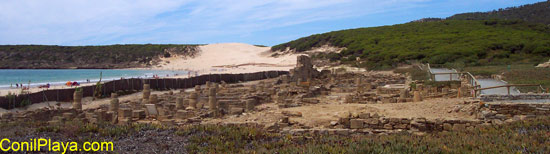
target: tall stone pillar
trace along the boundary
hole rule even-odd
[[[110,104],[109,109],[109,111],[117,112],[119,108],[119,102],[118,95],[116,93],[112,93],[111,96]]]
[[[175,103],[176,107],[176,110],[180,110],[185,109],[184,106],[183,101],[183,97],[180,96],[176,98],[176,105]]]
[[[150,84],[144,84],[143,87],[143,98],[144,100],[148,100],[150,96],[151,92],[150,88]]]
[[[413,102],[421,102],[422,101],[422,97],[419,91],[414,91]]]
[[[73,109],[80,110],[78,111],[82,110],[82,97],[83,95],[82,90],[76,91],[76,89],[73,95]]]
[[[197,100],[198,96],[197,93],[191,93],[189,96],[189,105],[190,109],[196,109],[197,107]]]
[[[216,93],[216,89],[212,88],[210,88],[209,91],[209,107],[210,111],[212,111],[216,113],[217,111],[217,104]]]

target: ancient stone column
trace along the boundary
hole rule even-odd
[[[109,109],[109,111],[117,112],[119,108],[119,102],[118,95],[116,93],[112,93],[111,96],[110,104]]]
[[[218,83],[214,83],[213,86],[213,88],[217,89],[216,90],[216,91],[220,89],[220,87]]]
[[[422,97],[419,91],[414,91],[413,102],[421,102],[422,101]]]
[[[245,107],[247,112],[253,111],[256,104],[256,100],[254,99],[247,99],[245,103]]]
[[[80,110],[82,110],[82,98],[83,94],[81,89],[80,91],[75,91],[73,95],[73,109]]]
[[[209,99],[208,104],[209,102],[209,108],[211,112],[212,110],[215,114],[217,111],[217,106],[216,91],[214,88],[210,88],[212,89],[209,89]]]
[[[180,110],[185,109],[184,106],[183,101],[183,97],[179,96],[181,97],[177,97],[176,100],[176,110]]]
[[[189,96],[189,106],[191,109],[195,109],[197,106],[197,99],[198,97],[197,93],[191,93]]]
[[[143,87],[143,99],[148,100],[150,96],[151,93],[150,86],[149,84],[144,84]]]
[[[149,100],[149,104],[157,104],[158,102],[158,98],[157,94],[151,94]]]

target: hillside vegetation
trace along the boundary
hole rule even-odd
[[[339,47],[347,48],[339,53],[329,53],[315,56],[345,63],[355,64],[356,57],[360,57],[362,61],[367,62],[359,64],[370,68],[381,67],[391,67],[401,63],[405,63],[410,60],[417,60],[421,62],[438,64],[453,63],[470,66],[492,64],[526,63],[533,64],[548,60],[550,53],[550,26],[530,23],[519,20],[444,20],[428,22],[412,22],[398,25],[344,30],[314,35],[271,47],[273,51],[283,51],[289,49],[295,52],[303,52],[326,44]]]
[[[525,5],[517,7],[511,7],[503,9],[496,10],[488,12],[478,12],[457,14],[446,19],[470,20],[481,20],[494,19],[517,20],[522,20],[534,23],[550,24],[550,1],[546,1],[544,2],[540,2],[538,3]]]
[[[193,45],[158,45],[146,44],[144,45],[120,45],[98,46],[58,46],[36,45],[0,45],[0,68],[4,69],[29,68],[116,68],[124,68],[141,67],[153,65],[158,58],[163,56],[168,58],[172,54],[192,55],[200,49]]]

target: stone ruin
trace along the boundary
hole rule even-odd
[[[232,84],[208,82],[202,86],[198,85],[193,89],[176,92],[171,91],[163,94],[156,93],[152,94],[149,84],[144,84],[141,99],[120,101],[116,93],[111,94],[110,103],[97,109],[82,109],[82,93],[74,92],[73,109],[60,112],[56,115],[46,116],[51,123],[57,123],[73,119],[80,119],[89,123],[107,122],[123,125],[133,123],[159,123],[165,125],[179,125],[200,124],[206,119],[226,118],[230,116],[241,116],[253,112],[261,112],[267,110],[257,106],[267,103],[274,103],[277,108],[285,108],[324,103],[335,103],[323,101],[322,97],[344,96],[335,98],[336,103],[391,103],[420,102],[425,99],[444,97],[460,97],[468,94],[468,89],[464,90],[460,82],[442,86],[435,86],[414,82],[415,88],[411,87],[412,83],[405,75],[372,73],[368,72],[356,73],[335,73],[328,71],[317,71],[313,66],[308,56],[298,56],[296,68],[292,69],[290,75],[283,75],[278,78],[250,83],[240,83]],[[320,129],[308,128],[288,117],[302,117],[301,112],[284,112],[279,122],[267,124],[257,123],[253,125],[264,125],[266,129],[284,133],[297,134],[307,132],[347,134],[356,132],[365,133],[385,133],[389,131],[442,131],[468,129],[473,128],[483,123],[499,124],[506,120],[530,117],[543,114],[548,114],[548,105],[540,106],[505,106],[491,105],[487,108],[477,106],[480,102],[466,104],[449,112],[458,112],[464,110],[481,118],[477,120],[459,120],[427,119],[422,117],[404,118],[387,117],[373,113],[344,114]],[[22,116],[15,114],[5,114],[2,119]],[[40,113],[55,114],[52,112],[40,111],[31,113],[36,114]],[[519,115],[520,111],[530,115]]]
[[[303,81],[301,82],[309,81],[307,80],[318,76],[320,72],[314,68],[313,67],[312,61],[310,57],[305,55],[302,55],[297,57],[297,63],[295,68],[290,70],[290,73],[291,81]]]

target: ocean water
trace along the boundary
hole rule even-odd
[[[16,83],[23,84],[27,86],[30,80],[31,87],[32,87],[49,83],[53,85],[65,84],[68,81],[75,81],[83,83],[88,79],[92,82],[100,80],[100,72],[102,72],[102,81],[108,81],[123,78],[150,78],[154,75],[157,75],[161,77],[166,77],[166,75],[173,76],[177,74],[182,75],[187,75],[186,71],[155,70],[139,70],[117,69],[0,69],[0,88],[9,88],[12,83],[14,88]]]

